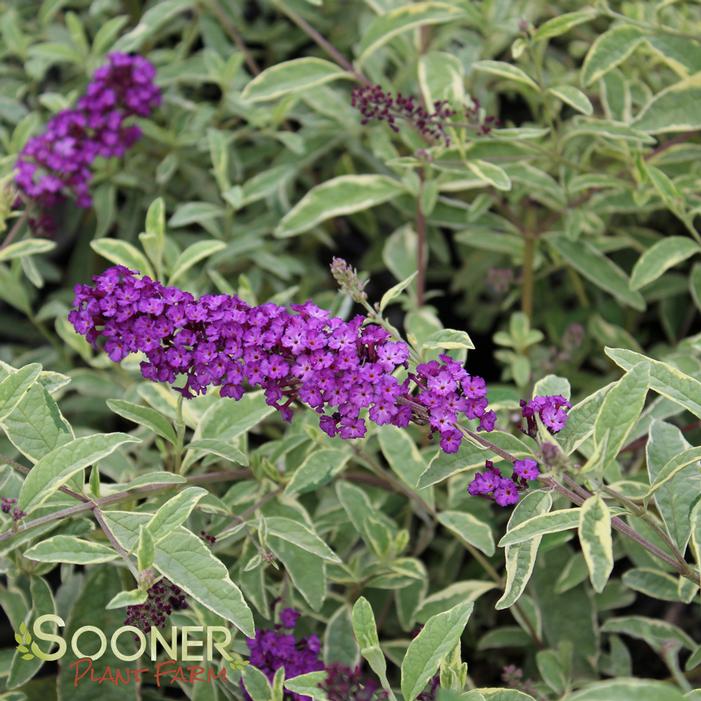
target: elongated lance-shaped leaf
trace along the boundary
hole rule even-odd
[[[380,646],[374,614],[368,600],[361,596],[354,604],[351,615],[352,626],[354,634],[360,648],[360,653],[378,677],[383,687],[389,694],[390,698],[396,700],[386,675],[387,668],[385,658]]]
[[[608,507],[600,496],[594,495],[581,504],[578,533],[581,546],[587,564],[592,585],[596,592],[601,592],[604,588],[613,568],[614,563],[611,530],[611,517]]]
[[[39,562],[53,562],[83,565],[103,563],[116,559],[119,555],[114,549],[101,543],[90,541],[74,536],[61,534],[46,539],[36,544],[24,552],[24,557]]]
[[[650,365],[650,388],[659,394],[679,404],[697,417],[701,418],[701,382],[671,365],[667,363],[648,358],[641,354],[627,349],[606,347],[605,352],[615,363],[627,371],[642,360]]]
[[[473,602],[463,602],[444,612],[431,617],[426,623],[419,634],[411,641],[401,665],[401,688],[405,701],[414,701],[437,671],[442,659],[446,657],[458,643],[474,607]]]
[[[520,598],[524,591],[532,574],[536,557],[541,540],[541,536],[537,536],[525,542],[506,546],[505,550],[506,570],[506,581],[504,587],[504,593],[497,603],[495,608],[500,609],[509,608]],[[526,495],[517,505],[512,513],[507,526],[507,532],[535,516],[547,513],[552,505],[552,496],[547,492],[536,490]]]
[[[523,542],[535,537],[576,528],[579,522],[580,508],[558,510],[548,513],[532,517],[507,532],[498,543],[500,547]]]
[[[33,363],[25,366],[5,377],[0,383],[0,421],[11,414],[22,399],[38,378],[42,368],[38,363]]]
[[[232,623],[248,637],[254,637],[255,631],[252,614],[237,585],[231,581],[227,568],[198,537],[181,525],[161,539],[156,549],[154,564],[156,569],[204,606]],[[104,518],[119,543],[128,551],[132,551],[137,545],[140,527],[147,525],[152,517],[148,514],[118,511],[104,511]]]
[[[701,461],[701,447],[697,447],[688,449],[681,454],[673,458],[661,469],[654,482],[645,496],[646,499],[650,498],[659,488],[668,483],[675,478],[677,474],[688,466]]]
[[[606,436],[606,453],[602,457],[601,463],[604,467],[616,457],[641,414],[648,389],[650,376],[648,363],[640,362],[632,368],[607,392],[595,422],[594,429],[594,439],[596,444],[601,444]]]
[[[290,237],[304,232],[330,218],[365,210],[394,198],[404,191],[404,186],[398,181],[383,175],[345,175],[328,180],[312,189],[283,217],[275,231],[277,237]]]
[[[56,448],[40,459],[26,477],[21,490],[18,502],[19,507],[28,513],[38,507],[56,491],[70,480],[73,475],[110,454],[124,444],[140,442],[138,438],[122,433],[100,434],[78,438]]]
[[[165,502],[152,517],[147,526],[152,539],[156,543],[186,521],[190,514],[197,504],[208,492],[204,488],[194,487],[188,487]]]
[[[272,100],[290,93],[297,93],[342,78],[352,78],[352,76],[330,61],[314,57],[305,57],[279,63],[264,70],[251,81],[244,89],[242,93],[242,98],[251,102],[255,102]]]

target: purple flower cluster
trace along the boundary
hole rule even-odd
[[[173,611],[186,609],[188,605],[186,597],[183,591],[167,579],[161,579],[149,588],[147,600],[142,604],[127,607],[125,625],[131,625],[147,633],[152,626],[158,628],[163,626]]]
[[[534,438],[537,434],[536,414],[540,416],[541,420],[548,430],[553,434],[557,433],[565,427],[568,418],[567,411],[571,406],[570,402],[562,395],[550,395],[546,396],[537,396],[529,401],[521,400],[521,413],[526,422],[526,428],[524,432]]]
[[[17,499],[10,497],[0,497],[0,510],[4,513],[11,514],[14,521],[20,521],[27,513],[16,507]]]
[[[388,697],[387,692],[381,689],[377,682],[363,672],[359,665],[354,668],[338,663],[333,663],[326,667],[327,677],[324,683],[320,685],[330,701],[385,701]]]
[[[280,615],[281,623],[272,629],[258,629],[255,637],[246,640],[250,653],[249,662],[262,672],[272,681],[277,670],[284,666],[286,678],[288,678],[324,669],[324,663],[318,658],[321,645],[319,638],[315,635],[297,639],[292,631],[296,625],[299,613],[293,609],[284,609]],[[286,691],[284,701],[311,701],[310,697]],[[246,701],[251,701],[251,698],[242,682],[242,687]]]
[[[454,115],[454,111],[449,107],[447,101],[435,101],[431,112],[420,105],[418,99],[414,96],[404,96],[399,92],[395,97],[390,91],[384,91],[380,85],[365,85],[354,88],[351,97],[351,103],[361,114],[361,123],[366,124],[374,120],[386,122],[394,132],[400,131],[396,121],[401,120],[409,122],[422,135],[432,140],[443,141],[446,146],[450,145],[450,139],[446,132],[446,120]]]
[[[427,425],[440,435],[441,447],[447,452],[457,452],[462,436],[455,426],[460,416],[479,420],[479,429],[491,431],[497,416],[488,409],[485,380],[470,373],[448,356],[418,366],[402,383],[393,373],[408,366],[409,345],[392,339],[388,331],[360,315],[347,322],[308,302],[288,309],[271,303],[253,307],[236,296],[208,295],[196,299],[188,292],[161,284],[118,265],[94,278],[94,285],[76,285],[74,307],[68,316],[76,331],[94,345],[100,337],[105,338],[105,352],[117,363],[132,352],[143,352],[147,358],[140,366],[144,378],[173,384],[180,375],[186,378],[178,390],[186,397],[205,393],[209,386],[220,386],[220,396],[241,399],[247,387],[262,387],[268,403],[291,421],[293,402],[309,406],[320,415],[320,427],[329,435],[349,439],[363,437],[367,429],[364,411],[374,424],[406,427],[411,421]]]
[[[504,507],[514,505],[519,501],[520,493],[528,486],[528,482],[538,480],[540,473],[537,462],[529,457],[523,460],[515,460],[513,467],[512,478],[504,477],[499,469],[495,467],[492,461],[487,460],[485,464],[486,472],[477,472],[468,487],[469,494],[473,496],[482,496],[493,500],[500,506]]]
[[[29,140],[18,156],[16,182],[22,192],[41,207],[51,207],[68,194],[74,197],[78,206],[89,207],[92,203],[89,187],[92,176],[90,167],[97,157],[109,158],[120,157],[140,138],[141,133],[139,127],[125,123],[128,118],[136,116],[146,117],[160,104],[161,96],[159,88],[154,84],[155,68],[146,58],[121,53],[113,53],[108,56],[108,62],[96,71],[84,95],[79,99],[76,108],[60,111],[48,123],[43,133]]]
[[[431,430],[439,433],[441,447],[445,452],[452,453],[457,452],[461,443],[462,435],[456,427],[459,415],[463,414],[470,419],[479,419],[479,428],[488,432],[494,429],[496,418],[495,412],[488,410],[487,387],[483,378],[469,374],[462,365],[446,355],[440,355],[441,362],[435,360],[418,365],[415,373],[409,375],[419,389],[415,399],[428,410],[428,420]]]

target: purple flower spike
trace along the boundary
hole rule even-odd
[[[429,426],[431,433],[438,433],[443,451],[457,452],[463,438],[457,427],[460,418],[479,420],[481,430],[492,430],[495,415],[489,410],[484,379],[469,374],[462,365],[446,355],[421,365],[402,382],[395,376],[400,369],[408,367],[410,347],[361,315],[347,322],[308,302],[288,308],[269,303],[253,307],[236,296],[206,295],[198,299],[181,289],[168,287],[118,265],[95,277],[93,286],[77,285],[73,309],[68,316],[76,331],[94,345],[103,338],[105,351],[115,363],[138,351],[148,358],[140,366],[145,379],[173,384],[182,378],[183,384],[177,388],[186,398],[205,393],[212,386],[219,386],[221,396],[239,400],[249,387],[262,387],[268,404],[276,408],[287,422],[292,419],[294,405],[304,404],[319,414],[320,427],[328,436],[345,439],[362,438],[366,433],[368,419],[378,425],[405,427],[411,422]]]
[[[324,670],[324,663],[319,659],[320,641],[316,635],[298,639],[293,634],[284,632],[279,625],[275,630],[258,629],[255,637],[246,640],[250,653],[249,662],[266,675],[271,682],[276,672],[280,667],[284,667],[286,677],[291,678],[299,675]],[[309,701],[310,697],[286,691],[285,701]],[[247,701],[251,701],[251,697],[246,690],[242,682],[242,690]],[[285,609],[281,615],[281,621],[286,612],[298,613],[292,609]],[[283,620],[282,627],[288,627]]]
[[[89,188],[92,177],[91,167],[96,157],[111,158],[120,157],[142,136],[138,126],[124,123],[131,117],[146,117],[161,103],[160,89],[154,84],[155,68],[146,58],[120,53],[113,53],[108,56],[108,63],[97,70],[85,93],[78,101],[76,108],[59,111],[48,123],[43,133],[30,139],[20,153],[16,165],[16,184],[21,191],[41,209],[50,208],[66,197],[71,196],[79,207],[90,208],[92,201]]]

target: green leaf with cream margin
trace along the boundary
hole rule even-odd
[[[536,557],[540,544],[542,536],[536,536],[524,542],[505,546],[505,556],[506,578],[503,595],[497,602],[495,606],[498,610],[509,608],[521,597],[533,572]],[[507,525],[507,533],[517,527],[535,517],[546,514],[552,506],[552,497],[550,493],[539,490],[535,490],[525,495],[513,510]]]
[[[255,631],[252,614],[238,587],[230,578],[226,566],[214,556],[201,539],[182,526],[178,526],[158,543],[153,564],[157,570],[204,606],[232,623],[248,637],[254,637]],[[132,551],[137,545],[140,527],[148,524],[151,518],[150,514],[116,511],[104,511],[103,516],[118,542],[128,551]]]
[[[409,31],[423,25],[431,25],[456,21],[466,16],[464,10],[454,4],[445,2],[418,2],[398,7],[374,18],[365,29],[357,49],[359,63],[363,62],[374,52],[402,33]]]
[[[503,169],[489,162],[482,160],[470,160],[465,163],[469,170],[481,180],[487,184],[492,186],[501,191],[509,191],[511,188],[511,180]]]
[[[9,374],[0,381],[0,421],[11,414],[38,378],[42,369],[41,365],[37,363],[33,363],[25,366]]]
[[[562,509],[539,515],[534,516],[516,526],[507,532],[497,544],[501,547],[524,542],[536,537],[571,529],[578,527],[580,516],[580,508],[573,508],[569,509]]]
[[[537,83],[531,78],[521,69],[509,63],[491,60],[483,60],[473,63],[472,69],[483,72],[515,82],[526,86],[538,92],[540,89]]]
[[[38,562],[53,563],[64,563],[80,565],[98,564],[111,561],[120,556],[112,548],[104,544],[69,535],[56,535],[40,542],[30,548],[23,553],[24,557]]]
[[[437,519],[439,523],[459,538],[482,551],[486,555],[490,557],[495,553],[495,546],[492,531],[489,525],[475,516],[466,512],[450,511],[444,511],[438,514]]]
[[[598,463],[605,468],[616,456],[625,443],[628,436],[637,422],[644,407],[650,381],[649,365],[644,362],[640,362],[630,369],[607,393],[596,418],[594,426],[594,441],[596,446],[602,445],[606,440],[606,451],[602,454]]]
[[[605,347],[605,353],[620,367],[627,371],[642,361],[646,362],[649,366],[650,377],[649,382],[650,389],[685,408],[699,418],[701,418],[701,382],[671,365],[667,363],[649,358],[639,353],[626,349]]]
[[[637,290],[659,278],[664,272],[694,255],[701,252],[701,248],[696,242],[689,238],[680,236],[670,236],[662,239],[646,250],[636,263],[633,269],[630,281],[631,289]]]
[[[560,85],[548,89],[548,93],[553,95],[576,110],[588,116],[593,115],[593,107],[588,97],[581,91],[573,86],[565,85]]]
[[[128,242],[115,239],[102,238],[92,241],[90,245],[93,250],[99,255],[117,265],[123,265],[130,269],[138,271],[145,275],[154,277],[153,269],[147,259],[140,250]]]
[[[444,612],[430,618],[419,633],[410,643],[401,665],[401,689],[405,701],[414,701],[437,671],[441,662],[457,645],[474,607],[473,602],[463,602]]]
[[[368,663],[379,679],[384,689],[391,689],[386,674],[387,667],[385,658],[379,643],[375,619],[371,604],[362,596],[355,601],[352,609],[351,618],[353,631],[362,656]],[[390,699],[395,697],[390,691]]]
[[[258,102],[276,99],[290,93],[295,93],[299,94],[303,91],[342,78],[351,78],[353,76],[329,61],[314,57],[305,57],[279,63],[263,71],[247,84],[240,97],[249,102]]]
[[[614,563],[610,512],[600,495],[593,495],[584,501],[580,508],[580,517],[578,529],[578,533],[581,546],[589,572],[590,579],[594,590],[598,593],[602,592],[612,571]]]
[[[42,457],[34,466],[27,475],[21,489],[18,501],[19,508],[29,513],[38,507],[57,490],[68,482],[73,475],[111,454],[122,445],[141,442],[139,438],[123,433],[94,435],[78,438],[59,446]]]
[[[586,241],[571,241],[563,237],[549,238],[549,243],[564,260],[585,278],[626,305],[640,311],[645,309],[645,300],[639,292],[630,289],[630,282],[625,272],[601,252]]]
[[[156,544],[176,528],[184,523],[199,501],[208,494],[207,490],[200,487],[192,486],[186,488],[165,502],[152,517],[146,527]]]
[[[594,7],[563,14],[546,21],[537,28],[533,34],[533,41],[537,42],[559,36],[568,32],[573,28],[596,17],[598,13]]]
[[[681,471],[690,465],[701,461],[701,447],[693,447],[670,459],[662,468],[657,475],[649,490],[645,495],[646,499],[650,498],[659,488],[669,482]]]
[[[580,76],[581,84],[585,87],[604,76],[631,55],[643,40],[644,33],[636,27],[629,25],[620,25],[600,35],[592,45],[584,61]]]
[[[365,210],[392,199],[405,192],[401,182],[387,176],[365,174],[367,175],[343,175],[327,181],[313,188],[283,217],[275,231],[275,236],[282,238],[290,237],[302,233],[331,218]]]
[[[683,693],[673,686],[665,682],[654,680],[626,678],[618,678],[594,683],[586,686],[567,697],[568,701],[686,701]]]
[[[56,246],[55,242],[44,239],[27,239],[19,242],[12,243],[0,249],[0,262],[4,262],[13,259],[47,252],[53,250]]]
[[[701,97],[701,74],[696,74],[670,87],[654,96],[642,110],[632,125],[637,129],[650,133],[656,134],[673,132],[692,131],[701,128],[701,113],[698,108]]]
[[[696,565],[697,573],[701,578],[701,500],[696,502],[690,514],[691,534],[691,549]],[[701,645],[696,651],[701,655]]]

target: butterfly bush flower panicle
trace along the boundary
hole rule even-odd
[[[280,613],[280,623],[272,629],[258,629],[254,638],[249,638],[246,642],[250,652],[249,662],[262,672],[272,681],[277,670],[284,666],[286,678],[290,678],[307,673],[324,670],[324,664],[319,658],[321,643],[316,635],[298,638],[293,634],[299,615],[297,611],[287,608]],[[285,695],[285,701],[309,701],[309,697],[287,691]],[[242,690],[247,701],[252,700],[242,681]]]
[[[367,419],[376,424],[405,427],[411,422],[429,426],[431,433],[438,433],[443,451],[457,452],[462,436],[456,426],[461,417],[478,421],[480,430],[492,431],[496,417],[488,408],[486,384],[482,378],[471,375],[457,362],[445,354],[437,361],[421,364],[401,382],[395,374],[408,368],[410,349],[406,342],[394,340],[388,331],[360,314],[346,322],[309,301],[286,308],[270,303],[253,307],[236,296],[208,295],[198,298],[117,265],[94,278],[94,285],[78,285],[69,319],[76,331],[94,345],[102,338],[106,354],[117,363],[131,353],[141,352],[147,357],[141,364],[141,373],[148,380],[171,383],[183,382],[177,389],[187,398],[204,393],[212,386],[219,387],[221,396],[239,400],[249,387],[263,388],[267,403],[277,409],[286,422],[292,419],[294,404],[307,405],[319,415],[320,428],[331,437],[362,438],[367,432]],[[338,265],[344,276],[349,271]]]
[[[16,183],[19,190],[42,210],[53,206],[66,197],[71,196],[79,207],[88,208],[92,201],[89,188],[92,177],[91,166],[97,157],[109,158],[120,157],[141,137],[141,130],[135,125],[125,123],[131,117],[146,117],[161,103],[160,89],[154,84],[155,68],[146,58],[122,53],[111,53],[106,64],[97,69],[83,96],[79,99],[75,108],[59,111],[48,123],[43,133],[30,139],[20,153],[16,165]]]
[[[538,395],[529,401],[521,400],[521,414],[526,423],[524,432],[532,437],[536,437],[537,431],[536,415],[538,415],[545,426],[554,435],[564,428],[568,419],[567,411],[572,405],[563,395],[552,395],[542,396]]]

